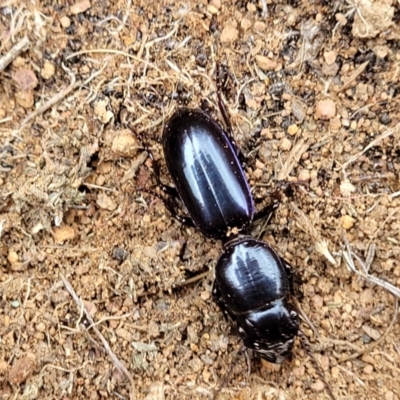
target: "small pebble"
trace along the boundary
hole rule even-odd
[[[6,361],[2,360],[0,360],[0,373],[4,373],[8,368],[8,365]]]
[[[241,28],[245,31],[246,31],[251,28],[252,24],[252,23],[249,19],[245,18],[243,18],[241,22]]]
[[[343,229],[348,230],[352,228],[354,226],[355,220],[354,218],[348,215],[343,215],[341,219]]]
[[[129,129],[119,131],[113,140],[111,148],[113,152],[119,155],[130,156],[135,156],[139,147],[139,144],[137,140]]]
[[[27,69],[20,69],[14,74],[13,78],[14,80],[22,91],[26,91],[33,90],[38,84],[38,80],[33,70]]]
[[[123,328],[117,328],[115,331],[116,335],[120,337],[128,342],[130,342],[133,340],[133,336],[130,332]]]
[[[67,225],[63,225],[63,226],[53,228],[53,233],[54,239],[56,243],[60,243],[65,242],[65,241],[74,239],[76,235],[75,229]]]
[[[17,103],[18,104],[22,107],[26,109],[30,109],[34,104],[34,97],[32,91],[18,91],[15,95],[15,99]]]
[[[211,0],[210,3],[210,4],[214,6],[215,8],[220,9],[222,4],[221,0]]]
[[[362,328],[365,333],[370,337],[376,341],[380,339],[381,335],[379,331],[367,325],[363,325]]]
[[[395,400],[399,398],[394,394],[395,393],[391,391],[387,391],[385,394],[385,400]]]
[[[64,16],[60,18],[60,22],[62,27],[65,28],[69,28],[71,24],[71,23],[70,19],[66,16]]]
[[[262,178],[263,174],[263,170],[258,168],[256,168],[253,173],[254,174],[252,174],[254,178],[258,179]]]
[[[218,14],[218,9],[213,5],[209,5],[208,7],[208,11],[212,14],[215,15],[213,14]]]
[[[39,323],[35,325],[37,326],[35,326],[37,331],[40,332],[45,332],[46,328],[46,326],[44,322],[39,322]]]
[[[324,57],[325,61],[328,65],[332,65],[336,60],[337,55],[335,51],[329,51],[324,53]]]
[[[309,181],[310,179],[310,171],[305,169],[303,169],[299,171],[298,177],[299,181]]]
[[[345,26],[347,23],[347,19],[345,15],[341,13],[337,13],[336,15],[335,13],[335,18],[338,23],[343,26]]]
[[[20,384],[25,381],[30,374],[36,369],[36,359],[34,354],[30,353],[22,357],[13,364],[9,373],[8,379],[10,383],[15,384]]]
[[[247,9],[249,12],[253,12],[253,13],[257,11],[256,5],[252,3],[247,3]]]
[[[316,105],[316,118],[319,119],[325,120],[332,119],[336,114],[336,106],[333,100],[329,99],[319,101]]]
[[[324,384],[321,380],[317,380],[316,382],[310,385],[311,389],[316,392],[320,392],[324,390],[325,389],[325,385]]]
[[[207,301],[210,297],[210,292],[208,291],[202,291],[200,294],[200,296],[203,301]]]
[[[115,260],[122,261],[123,261],[127,258],[129,254],[125,249],[118,247],[113,249],[112,256]]]
[[[8,254],[8,256],[7,258],[10,263],[13,264],[17,263],[19,260],[18,254],[15,251],[11,250],[10,250]]]
[[[338,367],[332,367],[331,372],[331,374],[332,378],[337,379],[339,377],[340,371]]]
[[[288,127],[288,133],[293,136],[294,135],[299,131],[299,129],[297,125],[295,124],[293,124]]]
[[[70,13],[75,15],[87,11],[90,7],[91,9],[91,5],[89,0],[83,0],[77,2],[73,5],[72,5],[70,9]]]
[[[351,196],[351,195],[356,189],[350,182],[350,181],[346,179],[341,183],[340,188],[340,192],[342,196],[347,197]]]
[[[53,77],[55,73],[55,67],[53,63],[46,61],[43,66],[42,70],[41,71],[41,76],[46,80],[47,80]]]
[[[289,151],[291,149],[292,145],[291,141],[289,139],[285,138],[283,138],[280,143],[280,146],[279,146],[282,151]]]
[[[367,334],[363,334],[362,337],[363,343],[365,344],[369,344],[372,340]]]
[[[238,29],[236,27],[229,25],[227,25],[222,31],[220,37],[221,44],[222,43],[231,43],[238,39],[239,33]]]
[[[366,365],[364,368],[364,373],[370,375],[373,371],[374,369],[372,365]]]
[[[254,29],[255,31],[264,32],[266,29],[266,25],[265,23],[260,21],[256,21],[254,25]]]
[[[113,116],[114,115],[112,111],[107,109],[109,103],[109,99],[98,99],[94,104],[94,114],[99,117],[102,123],[105,124],[109,122]]]

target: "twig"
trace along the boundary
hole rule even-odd
[[[0,58],[0,72],[4,70],[21,52],[28,48],[30,42],[28,38],[29,37],[25,37],[22,39],[9,50],[10,51]]]
[[[323,346],[330,344],[333,346],[340,346],[347,347],[357,352],[361,351],[361,348],[358,346],[348,341],[344,340],[327,338],[320,337],[319,339],[319,343]]]
[[[352,372],[350,370],[346,369],[339,365],[336,366],[347,374],[353,376],[356,381],[362,386],[365,388],[366,386],[364,382],[356,375]]]
[[[354,162],[366,152],[373,147],[382,140],[392,135],[397,131],[400,130],[400,123],[399,123],[394,127],[385,131],[371,142],[360,152],[353,156],[349,159],[342,165],[342,169],[345,176],[346,176],[345,170],[347,166]]]
[[[182,287],[191,284],[200,280],[206,277],[210,274],[210,271],[205,271],[207,272],[201,273],[191,278],[184,280],[175,286],[178,287]]]
[[[26,126],[27,123],[31,120],[44,113],[45,112],[65,97],[73,90],[81,84],[81,81],[76,82],[76,78],[74,74],[70,73],[71,80],[71,84],[66,88],[62,90],[51,98],[40,107],[26,117],[22,122],[20,126],[19,131]]]
[[[147,66],[150,66],[161,74],[165,71],[160,70],[154,63],[148,62],[137,56],[130,54],[126,52],[114,49],[88,49],[84,50],[81,50],[71,54],[65,58],[68,60],[79,55],[88,54],[99,53],[103,53],[119,55],[132,59],[139,62],[146,63]]]
[[[329,396],[332,400],[336,400],[336,397],[334,395],[330,386],[326,380],[325,376],[321,367],[314,356],[307,338],[306,337],[303,332],[299,330],[298,332],[298,336],[303,347],[310,358],[311,362],[315,369],[319,377],[324,384],[326,390]]]
[[[116,30],[110,33],[114,35],[117,34],[123,29],[126,24],[127,20],[128,19],[132,1],[131,0],[127,0],[127,3],[125,7],[124,7],[126,11],[119,26],[115,29]]]
[[[342,87],[340,87],[339,91],[342,91],[348,88],[356,79],[365,69],[368,66],[369,62],[370,61],[366,61],[357,68],[353,72],[349,77],[343,84]]]
[[[0,240],[1,238],[3,229],[3,225],[5,221],[5,219],[1,219],[3,220],[0,220]]]
[[[92,328],[102,343],[106,351],[114,363],[117,368],[122,371],[129,380],[131,385],[130,392],[130,399],[132,400],[136,398],[135,393],[135,386],[134,382],[133,377],[123,363],[119,360],[115,354],[111,349],[108,343],[104,337],[101,333],[97,328],[93,319],[90,314],[85,307],[83,303],[76,293],[72,286],[63,274],[59,274],[64,285],[76,303],[79,309],[83,310],[83,311],[91,325]]]

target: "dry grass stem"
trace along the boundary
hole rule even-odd
[[[369,61],[366,61],[353,71],[353,72],[345,81],[340,89],[340,91],[342,91],[348,88],[357,78],[361,73],[365,70],[369,63]]]
[[[347,266],[351,271],[367,280],[369,282],[379,286],[388,291],[393,295],[398,298],[400,298],[400,289],[390,283],[383,280],[372,275],[368,273],[369,267],[366,263],[362,261],[360,257],[352,251],[349,243],[344,233],[343,238],[345,244],[346,250],[342,250],[342,255],[345,261]],[[353,258],[357,260],[358,264],[360,265],[360,269],[356,268]]]
[[[336,261],[331,254],[328,248],[328,244],[326,240],[322,238],[322,237],[317,230],[314,225],[302,210],[301,210],[293,203],[291,203],[290,206],[296,217],[296,222],[299,227],[310,236],[313,241],[314,245],[316,251],[325,257],[332,265],[337,265]]]
[[[306,152],[309,147],[309,143],[304,140],[305,139],[300,139],[293,147],[289,154],[289,155],[283,165],[279,168],[279,172],[276,172],[277,180],[287,180],[294,167],[298,164],[300,159],[304,152]]]
[[[346,172],[345,171],[348,166],[353,163],[365,153],[370,149],[375,146],[381,141],[387,138],[396,133],[400,130],[400,123],[398,123],[395,127],[388,129],[381,134],[371,142],[360,152],[351,157],[342,165],[342,169],[345,176],[347,176]]]
[[[131,385],[130,392],[130,399],[133,400],[136,398],[135,393],[135,386],[133,377],[123,363],[122,363],[111,349],[108,343],[104,337],[101,333],[97,328],[93,319],[90,314],[86,309],[83,303],[77,295],[71,284],[69,282],[64,275],[60,274],[60,276],[67,290],[76,303],[78,307],[85,315],[91,324],[92,328],[102,343],[107,353],[110,357],[114,363],[117,368],[122,371],[129,380]]]
[[[29,47],[30,43],[29,38],[25,36],[23,39],[22,39],[9,50],[6,54],[1,57],[0,58],[0,72],[4,70],[9,64],[25,50]]]

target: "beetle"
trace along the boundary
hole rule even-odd
[[[146,148],[152,160],[157,182],[168,198],[159,196],[173,216],[183,223],[194,226],[206,237],[223,240],[224,248],[217,262],[213,290],[214,299],[224,314],[235,322],[246,347],[254,350],[261,358],[274,363],[281,363],[291,355],[295,337],[300,335],[303,345],[305,339],[300,330],[298,314],[291,300],[294,295],[292,268],[272,248],[265,243],[247,236],[238,236],[239,232],[249,226],[255,220],[271,213],[277,208],[279,202],[275,201],[259,212],[255,211],[254,200],[243,169],[240,163],[227,112],[222,102],[219,69],[217,68],[217,90],[218,104],[227,128],[226,131],[202,110],[183,108],[177,110],[168,121],[163,131],[163,149],[167,167],[175,188],[161,183],[159,167],[151,152]],[[188,216],[180,216],[177,211],[177,203],[180,199],[186,209]],[[234,238],[228,239],[232,233]]]
[[[236,323],[239,335],[247,348],[254,350],[257,355],[270,362],[280,364],[291,355],[294,339],[299,333],[299,318],[295,307],[291,302],[291,298],[294,294],[292,267],[283,259],[270,246],[263,242],[249,237],[238,237],[226,243],[215,268],[215,279],[213,289],[213,297],[223,313]]]

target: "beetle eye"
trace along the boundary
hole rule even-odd
[[[291,318],[293,318],[293,319],[297,317],[298,315],[296,311],[292,310],[290,313]]]

